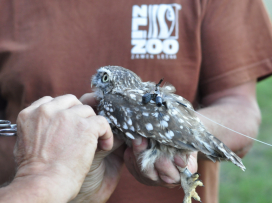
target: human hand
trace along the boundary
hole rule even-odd
[[[191,173],[196,173],[198,168],[197,159],[197,152],[192,153],[191,155],[187,154],[183,154],[182,156],[175,155],[174,159],[174,163],[170,160],[166,158],[159,158],[155,163],[153,168],[148,169],[144,171],[141,170],[140,162],[139,161],[141,153],[145,151],[148,146],[148,142],[146,138],[140,137],[132,141],[132,148],[127,148],[124,155],[124,160],[127,167],[131,174],[140,182],[146,185],[157,186],[161,186],[171,188],[176,186],[180,186],[180,173],[176,166],[183,168],[187,167]]]
[[[14,180],[18,181],[22,179],[37,177],[42,180],[44,187],[48,186],[45,190],[50,191],[53,198],[48,202],[66,202],[72,199],[77,195],[85,177],[89,170],[92,163],[97,146],[102,150],[107,151],[111,150],[113,143],[113,136],[109,125],[105,118],[96,115],[90,106],[84,105],[73,95],[66,95],[54,98],[48,97],[44,97],[33,103],[32,105],[20,112],[17,121],[18,132],[17,133],[17,140],[14,152],[15,158],[18,165],[18,170]]]
[[[101,150],[96,152],[91,168],[85,179],[80,191],[78,195],[72,202],[83,202],[84,200],[89,202],[96,203],[106,202],[110,196],[113,192],[117,185],[121,174],[121,170],[123,165],[123,155],[125,148],[122,141],[114,137],[114,145],[111,151],[105,151]],[[94,93],[87,93],[82,96],[79,100],[83,103],[91,106],[95,109],[97,102],[96,97],[95,99]]]

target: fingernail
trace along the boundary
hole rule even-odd
[[[141,145],[142,141],[142,139],[139,135],[134,141],[134,144],[137,146]]]

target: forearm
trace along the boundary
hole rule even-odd
[[[238,132],[242,133],[251,137],[256,137],[258,132],[258,128],[260,123],[260,112],[256,100],[253,98],[246,98],[242,96],[239,98],[236,94],[235,96],[225,97],[215,101],[205,108],[198,110],[198,112],[219,123]],[[240,156],[244,156],[248,151],[252,145],[253,141],[250,139],[226,129],[208,120],[201,116],[199,116],[202,121],[207,128],[209,132],[215,136],[228,146],[229,148]]]

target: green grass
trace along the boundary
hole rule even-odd
[[[231,163],[225,162],[221,163],[220,182],[220,203],[265,203],[272,202],[271,198],[272,194],[271,190],[272,188],[272,172],[272,148],[259,143],[255,143],[252,149],[243,160],[244,165],[248,168],[244,173]],[[261,125],[259,134],[258,139],[272,144],[272,100],[272,77],[271,77],[257,84],[257,92],[258,102],[261,109],[262,115],[263,120]]]
[[[264,2],[268,12],[270,16],[271,19],[272,17],[272,1],[270,0],[263,0],[263,2]]]
[[[220,180],[220,203],[267,203],[272,202],[272,147],[271,147],[255,142],[255,143],[252,149],[243,160],[244,165],[245,165],[247,169],[244,173],[238,168],[232,164],[227,162],[221,163]],[[258,101],[262,114],[262,122],[259,133],[258,139],[272,144],[272,77],[260,82],[257,86],[257,95]],[[272,0],[263,0],[266,6],[271,19],[272,17]]]

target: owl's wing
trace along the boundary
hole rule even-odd
[[[241,159],[234,153],[223,143],[218,139],[207,131],[204,126],[200,120],[196,115],[192,106],[190,102],[178,95],[172,94],[166,94],[165,97],[166,102],[170,104],[167,110],[173,115],[175,113],[174,118],[183,120],[185,124],[182,126],[186,126],[188,133],[185,135],[188,143],[195,147],[199,151],[207,155],[207,157],[213,161],[227,160],[232,161],[235,165],[239,166],[242,170],[246,170],[244,166]]]
[[[220,160],[229,160],[240,167],[244,170],[244,167],[240,158],[236,155],[225,145],[219,140],[208,132],[200,120],[191,109],[193,108],[189,101],[180,96],[170,93],[164,93],[164,99],[166,102],[166,106],[159,107],[152,101],[144,105],[142,102],[142,97],[145,92],[141,90],[132,90],[128,89],[120,93],[104,95],[103,107],[105,116],[110,120],[113,125],[125,134],[128,138],[133,139],[139,135],[148,138],[153,139],[162,144],[189,151],[200,151],[213,161]]]
[[[127,137],[134,139],[135,135],[140,135],[144,137],[153,139],[165,145],[168,145],[177,148],[190,151],[199,151],[198,145],[194,143],[193,134],[190,128],[191,126],[189,119],[188,111],[184,112],[188,117],[187,119],[183,118],[179,112],[182,110],[172,107],[168,109],[163,106],[158,108],[153,100],[147,104],[142,104],[142,97],[145,93],[140,90],[126,90],[119,94],[110,94],[104,95],[103,108],[104,112],[103,114],[110,120],[113,125],[126,134]]]

